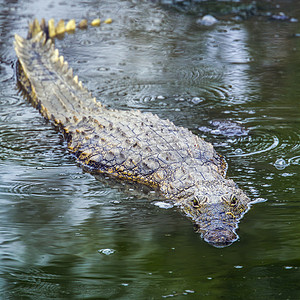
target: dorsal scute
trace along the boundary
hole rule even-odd
[[[34,98],[30,101],[36,106],[40,103],[38,108],[45,118],[53,120],[55,124],[63,124],[66,117],[73,113],[79,117],[85,114],[90,110],[103,109],[88,90],[78,78],[78,76],[73,76],[73,69],[69,67],[63,56],[59,54],[59,50],[55,46],[54,39],[49,37],[48,28],[45,21],[40,25],[36,19],[29,26],[28,38],[25,39],[17,35],[15,37],[15,47],[25,79],[20,78],[25,92],[33,94],[29,91],[34,91]],[[26,88],[30,82],[30,88]]]

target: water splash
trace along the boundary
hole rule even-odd
[[[108,248],[104,248],[106,249],[101,249],[97,251],[101,254],[108,255],[114,254],[116,251],[116,250]]]
[[[168,209],[173,207],[174,206],[173,204],[161,201],[157,201],[159,202],[155,202],[154,205],[160,208],[164,209]]]

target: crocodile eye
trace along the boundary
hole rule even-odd
[[[233,207],[237,205],[237,201],[238,201],[237,197],[234,195],[232,195],[230,201],[230,205],[233,206]]]
[[[200,207],[199,203],[197,199],[193,199],[192,202],[193,207],[195,208],[199,208]]]

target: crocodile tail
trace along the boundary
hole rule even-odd
[[[55,27],[55,22],[53,18],[51,19],[46,23],[45,19],[44,18],[41,20],[41,24],[36,18],[33,22],[29,23],[29,28],[28,32],[27,39],[30,39],[34,37],[40,32],[44,32],[45,36],[46,34],[46,39],[50,38],[59,37],[63,36],[65,32],[73,33],[74,32],[76,27],[76,23],[74,19],[69,20],[66,25],[65,23],[62,19],[58,22],[56,26]],[[87,28],[87,20],[83,19],[78,25],[81,29]]]
[[[97,103],[95,98],[91,94],[82,84],[82,82],[78,80],[78,76],[73,76],[73,71],[64,60],[63,56],[59,56],[59,51],[54,47],[54,43],[50,37],[49,24],[47,27],[43,20],[40,25],[36,19],[29,27],[28,38],[24,39],[18,35],[15,35],[14,47],[19,61],[18,64],[17,76],[19,85],[30,101],[41,113],[46,118],[62,125],[70,118],[76,117],[78,119],[84,117],[87,111],[101,108],[101,104]],[[84,103],[80,100],[84,98]]]

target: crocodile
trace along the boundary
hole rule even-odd
[[[237,185],[234,181],[226,177],[227,164],[223,156],[217,153],[212,145],[185,128],[177,126],[169,120],[160,118],[154,114],[137,110],[125,110],[109,109],[95,99],[74,73],[54,45],[54,39],[49,37],[48,26],[41,26],[35,21],[30,26],[28,37],[24,38],[16,34],[14,44],[18,60],[16,73],[18,85],[34,107],[51,123],[61,131],[71,154],[76,157],[79,164],[93,174],[99,174],[149,186],[157,191],[162,198],[172,203],[179,211],[193,222],[195,230],[207,242],[216,247],[224,247],[230,245],[239,238],[236,232],[241,219],[252,203],[250,199]]]

